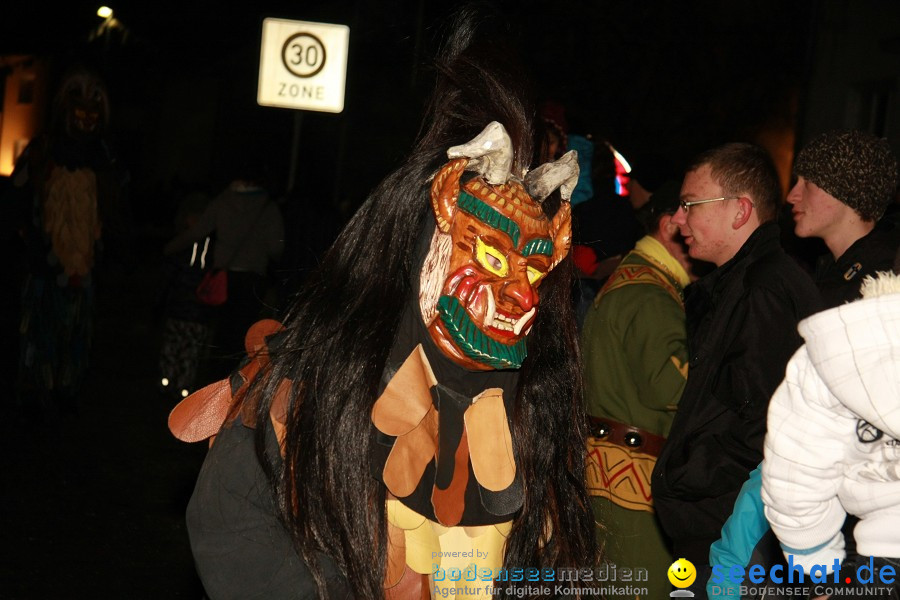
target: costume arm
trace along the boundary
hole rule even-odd
[[[844,458],[847,431],[853,431],[853,419],[830,392],[815,370],[804,345],[789,362],[786,379],[773,396],[769,410],[764,462],[762,498],[765,504],[765,513],[786,554],[793,554],[795,563],[800,564],[808,571],[814,563],[831,567],[835,559],[844,560],[844,541],[840,530],[846,515],[837,497],[841,476],[841,465]]]
[[[196,568],[208,597],[217,600],[275,599],[296,600],[317,597],[315,581],[306,563],[298,556],[289,534],[280,519],[269,483],[256,457],[255,432],[238,420],[220,431],[204,462],[187,509],[186,522]],[[324,555],[318,555],[330,597],[343,599],[351,597],[348,584],[333,561]],[[266,429],[267,451],[274,457],[278,454],[274,431]]]
[[[661,288],[647,285],[637,285],[631,287],[636,293],[630,295],[630,322],[624,332],[623,345],[628,365],[643,405],[656,410],[665,410],[676,405],[681,396],[688,374],[688,355],[684,311],[671,295]],[[628,287],[618,292],[629,292]]]

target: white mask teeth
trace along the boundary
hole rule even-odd
[[[492,289],[490,286],[484,286],[487,299],[487,309],[484,321],[487,327],[494,323],[496,312],[496,305]]]
[[[535,307],[532,307],[529,311],[522,316],[515,324],[513,329],[513,333],[517,336],[519,335],[526,324],[530,322],[536,311]]]
[[[498,313],[491,324],[492,327],[496,329],[505,330],[512,332],[514,327],[515,321],[503,315]]]

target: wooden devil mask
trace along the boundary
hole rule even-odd
[[[571,241],[571,214],[569,201],[578,177],[577,155],[572,150],[555,162],[545,164],[525,174],[524,181],[511,173],[513,150],[510,138],[501,124],[492,121],[473,141],[448,149],[449,162],[435,174],[431,189],[431,201],[437,225],[421,274],[419,299],[423,317],[432,339],[444,354],[459,365],[471,370],[519,368],[526,355],[526,338],[534,321],[539,305],[538,289],[543,279],[569,252]],[[559,187],[563,201],[554,218],[548,219],[539,204]],[[475,176],[461,183],[465,171],[475,172]]]

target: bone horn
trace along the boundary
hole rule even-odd
[[[577,183],[579,172],[576,150],[571,150],[554,162],[543,164],[525,175],[525,185],[528,192],[535,201],[542,202],[555,190],[559,187],[561,196],[564,201],[569,201]]]
[[[493,121],[487,125],[483,131],[469,142],[448,149],[447,154],[451,160],[464,157],[470,159],[465,170],[475,171],[485,179],[491,185],[505,184],[510,176],[513,159],[513,150],[511,140],[505,129],[499,122]]]

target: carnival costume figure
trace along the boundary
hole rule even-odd
[[[517,585],[508,574],[517,568],[557,569],[593,566],[598,562],[591,510],[583,484],[585,430],[570,291],[570,195],[578,174],[573,153],[531,170],[533,110],[521,88],[524,80],[505,44],[508,22],[476,21],[474,12],[463,11],[444,51],[422,135],[410,158],[375,190],[341,234],[282,326],[274,321],[257,323],[247,335],[248,362],[230,378],[198,391],[173,410],[169,425],[180,439],[199,440],[217,433],[188,509],[188,526],[198,571],[211,598],[320,596],[366,598],[490,597],[493,588]]]
[[[28,145],[17,162],[12,178],[13,188],[28,213],[19,228],[28,262],[28,272],[23,285],[20,328],[20,351],[18,389],[21,401],[27,405],[38,403],[45,411],[52,399],[64,411],[74,410],[77,395],[87,373],[93,326],[93,274],[103,218],[109,208],[115,205],[121,192],[120,178],[108,140],[109,103],[105,86],[95,73],[79,67],[67,72],[54,99],[51,126]]]

